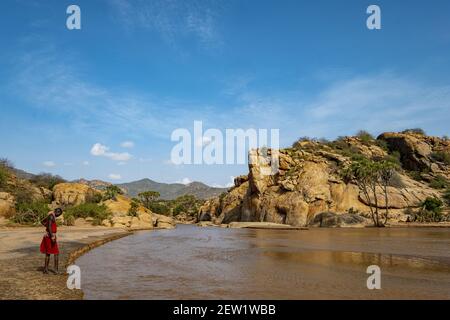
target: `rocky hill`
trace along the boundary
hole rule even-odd
[[[160,199],[171,200],[184,195],[193,195],[199,199],[208,199],[219,195],[228,189],[211,187],[199,182],[194,182],[184,185],[186,184],[172,183],[174,184],[161,183],[148,179],[144,179],[136,181],[117,185],[125,191],[128,196],[136,197],[138,193],[148,191],[156,191],[160,193]]]
[[[393,162],[398,162],[398,166],[386,190],[390,221],[406,221],[423,203],[427,198],[440,199],[445,203],[444,190],[450,187],[450,141],[445,138],[432,137],[413,132],[383,133],[376,140],[366,134],[359,137],[344,137],[332,142],[309,139],[298,140],[291,148],[280,150],[279,157],[279,172],[271,176],[262,175],[268,164],[261,164],[254,160],[249,166],[249,174],[235,179],[235,186],[225,195],[209,200],[199,211],[199,221],[212,221],[219,224],[235,221],[255,221],[281,223],[296,226],[306,226],[319,223],[338,225],[355,224],[366,225],[371,224],[370,213],[372,208],[376,207],[381,210],[386,209],[386,199],[382,188],[375,187],[376,197],[366,197],[357,182],[343,177],[343,172],[357,159],[363,158],[378,161],[388,159]],[[250,159],[257,160],[261,157],[260,150],[252,150],[249,155]]]

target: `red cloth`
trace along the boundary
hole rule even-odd
[[[57,242],[58,241],[52,242],[51,238],[48,234],[43,237],[40,247],[40,252],[44,254],[59,254],[59,250]],[[51,224],[51,229],[52,233],[56,236],[57,228],[56,222],[52,221]]]

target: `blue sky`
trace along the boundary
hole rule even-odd
[[[171,132],[179,127],[192,130],[194,120],[202,120],[204,128],[279,128],[281,145],[288,146],[301,135],[332,138],[365,129],[374,134],[420,126],[433,135],[450,135],[450,1],[344,1],[192,0],[111,0],[69,1],[5,0],[0,2],[0,156],[10,158],[17,167],[36,173],[45,171],[61,175],[67,179],[83,178],[123,182],[147,177],[162,182],[197,181],[224,186],[230,183],[231,177],[248,172],[244,165],[172,165],[169,160],[174,142],[170,141]],[[379,4],[382,14],[382,30],[371,31],[366,28],[366,8],[371,4]],[[72,3],[81,7],[82,30],[69,31],[66,27],[66,9]],[[101,145],[100,152],[90,152],[95,143]]]

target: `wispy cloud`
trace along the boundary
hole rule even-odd
[[[134,146],[134,142],[130,141],[125,141],[121,143],[120,146],[124,148],[133,148]]]
[[[51,168],[56,166],[56,163],[53,161],[44,161],[43,164],[45,167]]]
[[[150,96],[146,94],[105,88],[97,85],[86,79],[79,71],[82,67],[75,61],[71,60],[70,55],[59,55],[52,45],[43,46],[39,40],[38,44],[46,49],[36,50],[30,50],[19,57],[15,63],[17,67],[16,74],[8,83],[8,91],[25,100],[34,108],[44,109],[55,114],[61,115],[63,119],[69,119],[69,125],[79,132],[103,133],[109,135],[113,133],[148,135],[166,138],[170,136],[170,132],[175,128],[182,127],[187,117],[195,117],[195,113],[185,102],[172,100],[170,98]]]
[[[189,1],[179,0],[155,0],[151,1],[137,0],[132,1],[128,0],[115,0],[109,2],[116,17],[128,28],[141,28],[153,30],[159,33],[164,40],[173,45],[181,38],[193,37],[199,41],[202,45],[211,46],[217,46],[221,42],[216,23],[220,10],[220,2],[213,0],[193,0]]]
[[[118,180],[122,179],[121,175],[119,174],[112,173],[108,175],[108,178],[112,180]]]
[[[409,77],[400,76],[393,73],[383,73],[375,75],[355,77],[336,81],[303,107],[305,120],[301,122],[305,125],[302,129],[308,135],[324,136],[332,134],[352,134],[358,129],[365,129],[378,134],[383,131],[400,130],[410,127],[419,127],[432,128],[435,123],[450,123],[450,86],[431,85]]]

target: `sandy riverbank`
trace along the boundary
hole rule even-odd
[[[26,227],[16,228],[1,227],[0,232],[0,300],[11,299],[48,299],[52,300],[82,299],[83,293],[79,290],[69,290],[66,286],[67,274],[64,273],[69,262],[71,263],[80,255],[94,247],[130,234],[132,233],[124,229],[97,227],[59,227],[58,235],[60,250],[60,270],[61,274],[57,275],[51,273],[46,275],[42,274],[42,268],[44,257],[39,251],[39,245],[43,235],[43,228],[30,228]],[[50,266],[53,271],[53,257]]]

